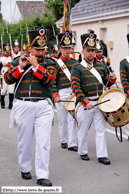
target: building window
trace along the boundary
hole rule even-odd
[[[107,28],[100,28],[100,40],[103,40],[104,43],[107,44]]]

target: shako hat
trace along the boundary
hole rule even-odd
[[[30,30],[28,31],[30,43],[30,46],[35,48],[38,49],[45,49],[47,41],[47,32],[42,25],[38,30]]]
[[[20,44],[18,40],[16,38],[13,42],[13,47],[17,46],[20,47]]]
[[[96,39],[97,35],[93,33],[95,32],[92,30],[90,30],[90,33],[85,34],[81,35],[81,37],[82,47],[85,48],[83,47],[90,49],[96,49]]]
[[[69,30],[65,30],[67,31],[63,33],[59,33],[58,36],[58,41],[60,46],[63,47],[71,47],[72,41],[72,32],[71,34]]]
[[[23,50],[27,50],[26,44],[24,43],[23,42],[22,49]]]
[[[4,45],[3,43],[3,51],[6,52],[10,52],[11,50],[10,44],[9,43],[5,43]]]
[[[129,32],[127,35],[127,40],[129,45]]]
[[[96,39],[96,51],[94,52],[99,52],[103,51],[103,47],[100,41],[98,40],[100,39]]]
[[[51,46],[52,53],[56,53],[59,52],[58,46],[56,42],[55,44]]]

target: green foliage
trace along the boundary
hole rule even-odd
[[[3,17],[1,13],[0,14],[0,23],[4,22],[3,21]]]
[[[51,12],[55,17],[56,21],[60,19],[63,15],[64,7],[64,0],[53,0],[55,1],[51,0],[45,0],[46,4],[46,8],[50,11],[51,11]],[[80,0],[71,0],[71,8],[75,6]]]
[[[55,20],[52,14],[48,13],[50,14],[44,13],[46,14],[43,14],[42,18],[38,18],[40,17],[37,15],[29,19],[25,18],[17,23],[18,24],[7,24],[8,29],[8,33],[11,34],[11,39],[13,43],[13,40],[18,39],[21,43],[21,34],[23,34],[23,43],[29,44],[28,43],[26,34],[27,32],[26,24],[28,28],[28,30],[36,30],[43,25],[44,27],[47,31],[48,36],[48,42],[49,40],[53,40],[55,41],[56,39],[53,34],[52,25],[54,26],[56,36],[59,32],[59,30],[56,26]],[[7,33],[6,22],[3,22],[0,26],[0,35],[2,34],[3,30],[1,29],[4,29],[3,42],[4,43],[9,42],[9,37]],[[20,31],[21,28],[21,33]],[[1,35],[0,37],[1,40]]]

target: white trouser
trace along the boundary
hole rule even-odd
[[[17,126],[18,132],[18,140],[17,145],[18,153],[18,157],[20,169],[23,172],[28,172],[31,170],[32,166],[32,145],[33,135],[35,131],[36,143],[35,166],[35,168],[37,179],[45,178],[48,179],[49,173],[49,168],[48,170],[49,164],[50,144],[50,137],[52,122],[53,116],[53,112],[52,107],[48,102],[47,100],[41,100],[37,102],[26,101],[16,100],[16,101],[13,106],[14,118]]]
[[[77,113],[77,119],[79,128],[78,131],[78,143],[79,147],[78,152],[80,155],[84,155],[88,153],[88,130],[92,122],[95,129],[96,150],[96,152],[97,158],[102,157],[106,157],[108,156],[107,151],[105,136],[106,126],[106,122],[103,115],[97,105],[93,109],[89,110],[84,110],[84,108],[82,105],[78,108]],[[96,101],[92,101],[91,100],[92,104],[96,104],[98,102]]]
[[[124,129],[127,136],[129,137],[129,122],[128,124],[124,126]]]
[[[5,81],[3,77],[2,79],[2,84],[1,95],[5,95],[7,88],[8,90],[8,92],[12,94],[14,93],[14,90],[15,84],[8,85]]]
[[[55,103],[57,109],[57,113],[59,128],[60,139],[61,143],[67,143],[67,138],[68,140],[68,147],[78,146],[77,145],[77,124],[75,120],[72,115],[67,111],[69,110],[66,110],[65,106],[66,102],[58,102],[60,103]],[[67,88],[59,90],[60,101],[61,100],[67,101],[70,96],[72,92],[71,88]],[[67,123],[68,125],[68,139],[67,136]]]

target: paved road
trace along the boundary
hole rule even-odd
[[[82,161],[77,153],[70,151],[61,149],[60,144],[56,112],[55,113],[55,126],[52,127],[51,140],[50,166],[50,175],[49,177],[53,184],[53,186],[62,186],[62,193],[65,194],[129,194],[129,142],[125,137],[122,143],[119,142],[114,134],[106,132],[107,145],[108,149],[109,158],[111,161],[111,165],[107,166],[100,163],[97,160],[95,152],[95,132],[92,126],[89,132],[89,151],[90,161]],[[33,167],[31,172],[33,177],[31,180],[25,180],[21,179],[20,172],[17,159],[17,129],[9,129],[9,122],[10,110],[7,108],[8,104],[7,95],[6,97],[6,109],[0,109],[0,186],[36,186],[36,180],[34,164],[34,155],[33,156]],[[108,125],[107,124],[107,128],[113,132],[115,130]],[[35,139],[34,137],[33,152],[34,153],[35,147]]]

